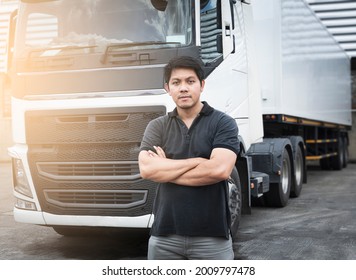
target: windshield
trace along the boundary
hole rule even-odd
[[[104,53],[110,48],[128,49],[132,50],[143,49],[174,48],[189,45],[192,40],[192,7],[189,1],[184,0],[66,0],[32,1],[28,0],[21,2],[17,29],[15,55],[17,57],[31,57],[37,49],[39,53],[35,56],[55,56],[65,49],[73,51],[78,50],[85,53]]]

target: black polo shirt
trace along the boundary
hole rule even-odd
[[[215,184],[198,187],[190,187],[169,183],[159,183],[153,210],[155,220],[150,233],[155,236],[174,234],[189,236],[219,236],[228,238],[229,233],[230,217],[228,205],[227,183],[223,181]],[[179,117],[176,109],[165,116],[160,117],[150,122],[145,131],[140,150],[154,150],[153,146],[161,146],[165,152],[168,159],[182,159],[196,157],[210,158],[211,153],[214,148],[224,148],[229,149],[238,154],[239,150],[238,129],[235,120],[229,116],[211,107],[204,101],[204,105],[200,113],[189,129]]]

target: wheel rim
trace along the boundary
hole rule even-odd
[[[302,180],[303,169],[302,168],[303,164],[302,159],[300,153],[297,153],[296,157],[295,166],[295,173],[296,185],[300,186],[299,185],[301,184]]]
[[[288,191],[289,185],[289,165],[286,159],[283,160],[282,178],[282,190],[285,195]]]
[[[346,163],[348,163],[349,159],[349,153],[348,148],[345,144],[344,155],[345,164]]]

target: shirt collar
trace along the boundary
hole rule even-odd
[[[214,109],[205,101],[202,101],[203,105],[203,107],[201,111],[200,110],[200,115],[208,115],[212,113]],[[177,109],[176,107],[173,111],[168,113],[169,117],[177,117],[178,115]]]

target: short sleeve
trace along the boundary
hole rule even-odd
[[[237,156],[240,150],[240,145],[238,137],[238,128],[235,120],[229,116],[225,114],[221,113],[221,115],[217,124],[217,127],[213,142],[213,148],[225,148],[231,150],[236,153]]]
[[[140,151],[145,150],[154,150],[153,146],[161,146],[162,136],[163,123],[163,119],[162,118],[158,118],[151,121],[150,121],[145,130],[141,143],[140,147]]]

